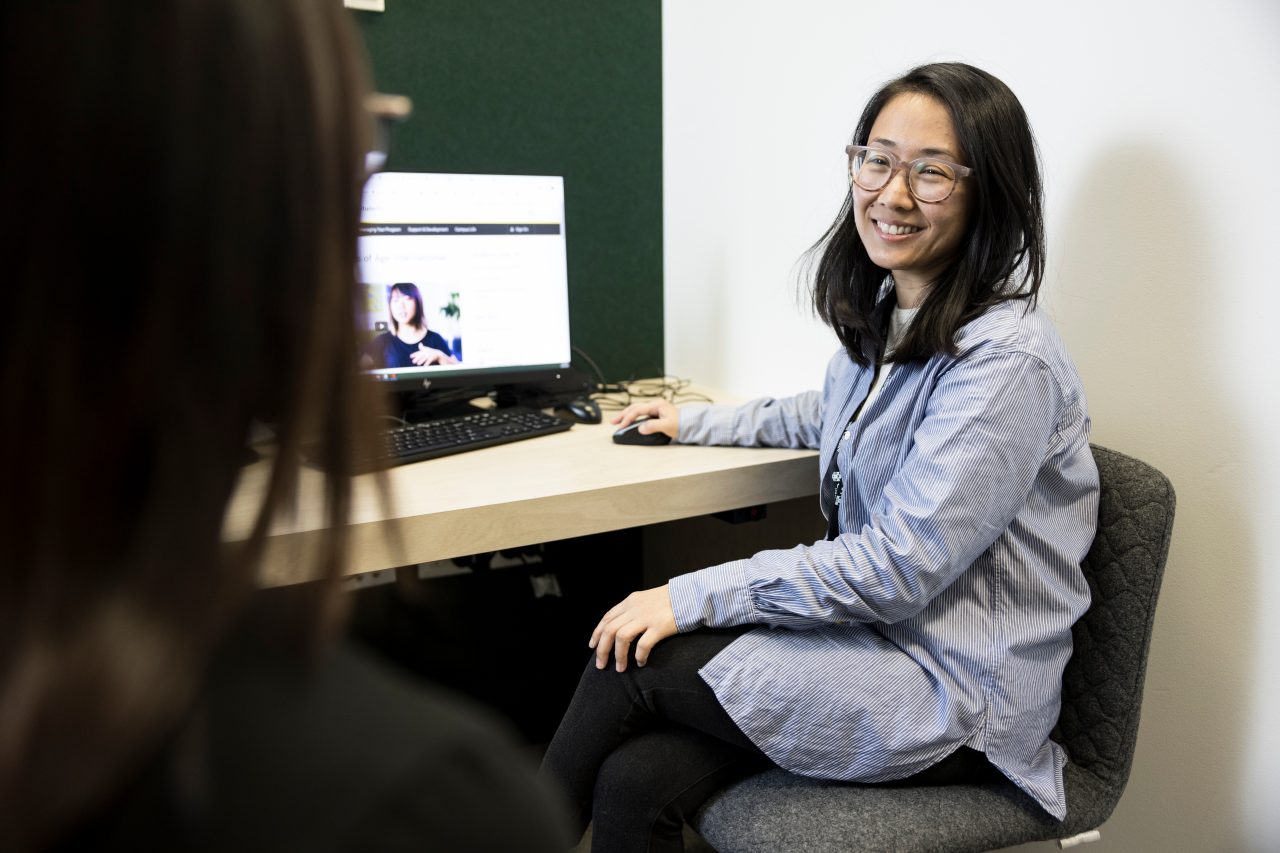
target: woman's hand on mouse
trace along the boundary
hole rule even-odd
[[[665,400],[651,400],[629,405],[610,421],[620,428],[626,427],[639,418],[646,417],[646,421],[637,428],[640,433],[647,434],[661,431],[673,439],[677,437],[679,422],[679,408]]]
[[[634,592],[606,613],[593,632],[589,645],[596,653],[596,665],[598,669],[604,669],[612,652],[617,672],[626,670],[630,646],[635,643],[634,655],[638,666],[644,666],[653,647],[661,640],[678,633],[668,591],[668,585]]]

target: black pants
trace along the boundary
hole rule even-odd
[[[696,672],[747,628],[696,632],[668,638],[654,648],[645,667],[637,667],[632,659],[624,673],[596,669],[592,656],[569,707],[544,757],[541,773],[567,795],[579,833],[592,821],[592,850],[620,853],[627,851],[681,851],[683,824],[711,794],[733,781],[769,766],[769,762],[737,727]]]
[[[627,851],[683,851],[683,825],[712,794],[736,780],[773,765],[734,723],[696,671],[751,626],[722,630],[704,630],[670,637],[653,648],[647,666],[638,668],[632,660],[623,674],[610,667],[597,671],[593,655],[545,756],[540,773],[567,796],[579,836],[591,820],[593,852],[620,853]],[[1001,777],[980,752],[964,748],[914,776],[887,785],[940,785],[991,781]]]

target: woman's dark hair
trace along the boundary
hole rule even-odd
[[[314,573],[323,580],[276,640],[305,660],[335,622],[355,454],[360,450],[362,389],[350,359],[356,348],[355,240],[368,132],[365,60],[351,23],[337,0],[83,0],[71,4],[18,0],[0,6],[0,101],[23,129],[0,136],[0,256],[7,265],[0,317],[0,442],[5,480],[0,501],[0,849],[41,848],[102,808],[189,715],[212,657],[248,611],[269,526],[297,495],[301,443],[314,442],[328,530]],[[253,423],[272,424],[277,447],[250,480],[261,483],[243,541],[225,544],[223,530]]]
[[[957,330],[995,304],[1016,298],[1034,304],[1044,273],[1042,190],[1037,148],[1023,107],[1005,84],[987,72],[959,62],[923,65],[884,85],[868,102],[859,120],[852,143],[866,145],[875,120],[889,101],[903,94],[921,94],[938,100],[949,111],[965,164],[973,168],[970,214],[954,260],[928,289],[918,313],[891,358],[898,361],[920,360],[941,352],[954,355]],[[849,193],[835,221],[809,252],[820,255],[811,291],[816,314],[834,330],[851,358],[864,366],[882,355],[893,298],[881,299],[886,270],[873,263],[858,234],[853,193]]]
[[[392,293],[398,292],[414,301],[415,308],[414,313],[409,321],[409,325],[421,330],[426,327],[426,318],[423,300],[419,289],[414,283],[402,282],[392,285],[388,292],[388,313],[393,332],[398,332],[398,322],[390,310],[390,298]]]

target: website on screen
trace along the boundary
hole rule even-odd
[[[463,372],[568,364],[571,357],[569,324],[563,181],[560,177],[383,173],[372,176],[364,193],[358,249],[360,279],[364,289],[360,367],[380,379],[395,379],[438,371]]]

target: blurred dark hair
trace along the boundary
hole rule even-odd
[[[247,609],[269,524],[296,496],[300,441],[315,439],[329,530],[315,574],[336,580],[344,557],[360,389],[354,369],[355,243],[367,134],[365,57],[337,0],[83,0],[69,3],[11,0],[0,10],[0,92],[13,129],[0,136],[0,257],[9,265],[0,317],[0,433],[5,481],[0,507],[0,848],[36,848],[104,802],[187,713],[214,650]],[[221,532],[252,423],[273,424],[276,439],[249,539],[226,545]],[[333,581],[321,585],[287,636],[300,653],[325,634],[326,617],[337,610]]]
[[[388,292],[388,314],[393,332],[398,332],[398,322],[390,310],[390,298],[392,293],[399,292],[414,301],[415,307],[414,313],[408,324],[419,329],[426,328],[426,318],[423,300],[419,289],[415,284],[407,282],[400,282],[392,285]]]
[[[922,94],[937,100],[949,111],[965,164],[973,168],[970,217],[954,260],[928,289],[918,313],[891,357],[897,362],[924,359],[938,353],[955,354],[955,332],[995,304],[1016,298],[1034,304],[1045,271],[1042,190],[1037,147],[1022,105],[1005,84],[987,72],[960,62],[923,65],[884,85],[865,106],[851,142],[866,145],[875,119],[890,100],[902,94]],[[868,365],[883,352],[893,300],[879,299],[887,271],[872,262],[858,234],[851,192],[832,225],[810,250],[810,257],[820,253],[811,291],[816,314],[834,330],[852,359]]]

